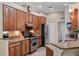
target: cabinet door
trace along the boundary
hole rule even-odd
[[[29,40],[24,40],[26,41],[22,41],[22,55],[24,55],[28,53],[29,53]]]
[[[29,43],[30,45],[29,40],[26,41],[27,45],[27,53],[29,53],[29,48],[30,47]]]
[[[21,16],[22,14],[21,21],[21,31],[25,31],[25,25],[26,21],[25,23],[26,19],[26,13],[22,11],[21,12]]]
[[[34,28],[35,31],[37,28],[37,22],[38,24],[37,20],[37,16],[33,15],[33,21],[32,21],[35,27]]]
[[[17,56],[21,56],[21,44],[19,43],[17,43],[15,47],[15,55]]]
[[[33,20],[33,16],[34,15],[30,14],[30,21],[32,24]]]
[[[30,20],[29,13],[26,13],[26,23],[29,22],[30,22]]]
[[[46,22],[46,18],[42,16],[41,17],[42,24],[45,24]]]
[[[17,20],[17,30],[24,31],[25,29],[25,22],[26,16],[25,18],[26,14],[26,13],[22,11],[18,10],[17,9],[16,14],[17,18],[16,16]]]
[[[28,54],[27,53],[27,44],[26,40],[24,41],[22,41],[22,55]]]
[[[9,7],[5,5],[3,5],[3,29],[4,31],[8,31],[10,27],[10,23],[9,14]]]
[[[21,23],[21,14],[20,10],[16,10],[16,16],[17,26],[17,30],[18,30],[22,29],[20,28],[21,26],[20,27]]]
[[[37,43],[38,47],[42,46],[42,40],[40,36],[37,40]]]
[[[10,47],[9,50],[9,56],[15,56],[15,47],[13,46],[14,47]]]
[[[9,7],[9,13],[10,22],[9,25],[10,23],[9,27],[10,25],[10,30],[16,30],[16,9]]]

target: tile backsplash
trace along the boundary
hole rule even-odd
[[[9,33],[9,37],[16,36],[22,36],[21,32],[19,31],[7,31],[5,32]]]

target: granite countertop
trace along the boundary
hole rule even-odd
[[[11,39],[9,40],[9,44],[15,43],[18,42],[25,40],[28,40],[30,38],[17,38],[15,39]]]
[[[48,46],[48,47],[53,45],[54,46],[60,49],[65,49],[63,50],[72,49],[79,48],[79,40],[74,41],[73,39],[72,41],[60,42],[56,42],[49,44],[45,45],[47,46]]]

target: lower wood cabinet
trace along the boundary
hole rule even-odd
[[[27,40],[22,40],[22,41],[10,44],[9,45],[9,56],[23,56],[29,53],[29,40],[25,39]]]
[[[54,51],[48,47],[46,47],[46,56],[53,56],[54,55]]]
[[[10,44],[9,47],[9,56],[21,56],[21,43],[19,41],[18,43]]]
[[[37,40],[37,43],[38,47],[42,46],[42,40],[40,36]]]
[[[22,55],[27,55],[25,54],[29,53],[29,40],[25,40],[23,41],[22,42]]]
[[[9,56],[15,56],[15,47],[13,46],[11,47],[9,47]]]

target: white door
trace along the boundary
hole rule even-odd
[[[48,32],[49,36],[48,34],[49,38],[49,43],[53,43],[56,39],[55,35],[56,31],[56,27],[55,23],[49,23],[48,26],[48,30],[49,34]]]
[[[64,39],[65,33],[64,35],[65,29],[65,23],[63,22],[58,22],[58,41],[63,41]]]

